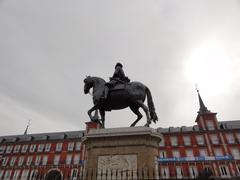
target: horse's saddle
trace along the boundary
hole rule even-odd
[[[116,84],[115,86],[110,88],[110,91],[113,91],[124,90],[126,86],[126,84]]]

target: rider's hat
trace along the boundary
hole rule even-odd
[[[118,68],[118,66],[122,68],[124,66],[122,64],[118,62],[115,66],[115,70],[117,66]]]

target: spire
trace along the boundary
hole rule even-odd
[[[26,128],[24,132],[24,135],[27,135],[27,132],[30,124],[30,120],[29,120]]]
[[[204,104],[199,92],[198,88],[196,86],[197,94],[198,92],[199,105],[200,107],[198,113],[209,113],[210,112]]]

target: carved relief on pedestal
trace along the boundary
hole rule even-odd
[[[136,176],[137,168],[137,155],[111,155],[113,156],[107,155],[109,156],[99,156],[98,159],[98,176],[104,177],[108,180],[108,176],[115,176],[116,178],[123,177],[127,177],[131,176],[132,177]]]

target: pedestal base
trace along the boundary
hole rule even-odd
[[[85,175],[85,179],[143,179],[145,178],[152,179],[156,178],[156,173],[158,166],[157,157],[159,156],[158,151],[158,145],[162,138],[162,135],[156,132],[154,129],[146,127],[130,127],[128,128],[122,128],[100,129],[90,129],[90,130],[85,137],[84,142],[86,148]],[[116,178],[111,178],[114,176]]]

